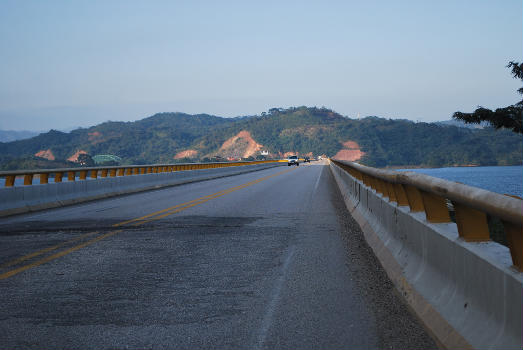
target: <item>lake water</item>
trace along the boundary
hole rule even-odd
[[[523,166],[491,166],[487,167],[456,167],[442,168],[420,169],[401,169],[398,171],[412,171],[452,181],[459,182],[472,186],[503,194],[509,194],[523,197]]]

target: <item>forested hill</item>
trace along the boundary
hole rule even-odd
[[[0,168],[13,169],[24,167],[52,167],[74,164],[82,153],[92,156],[101,155],[117,155],[123,164],[138,164],[180,161],[204,161],[227,158],[259,158],[267,151],[270,157],[282,157],[288,154],[336,156],[376,167],[399,166],[511,165],[522,164],[523,155],[523,143],[520,136],[506,130],[495,130],[491,128],[472,129],[426,123],[416,123],[406,120],[393,120],[375,117],[360,119],[346,118],[331,110],[324,108],[297,107],[284,110],[274,108],[261,115],[236,118],[224,118],[208,115],[191,115],[180,113],[162,113],[134,122],[107,122],[90,128],[75,130],[69,133],[51,131],[29,139],[0,144]]]

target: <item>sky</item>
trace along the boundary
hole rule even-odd
[[[490,108],[505,107],[521,99],[516,91],[522,83],[513,78],[506,66],[509,61],[523,62],[523,6],[521,0],[448,0],[272,1],[199,1],[104,1],[2,0],[0,4],[0,130],[41,130],[91,126],[109,120],[133,121],[161,112],[205,113],[227,117],[259,114],[273,107],[308,106],[324,106],[352,118],[372,115],[421,121],[449,120],[455,111],[471,112],[479,105]]]

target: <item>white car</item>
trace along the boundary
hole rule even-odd
[[[297,156],[290,156],[288,159],[288,166],[294,165],[299,166],[299,160]]]

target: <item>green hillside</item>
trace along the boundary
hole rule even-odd
[[[261,115],[238,118],[224,118],[208,115],[191,115],[180,113],[162,113],[134,122],[109,122],[88,128],[65,133],[54,130],[29,139],[0,144],[0,168],[11,169],[18,167],[46,167],[45,160],[34,156],[39,152],[50,150],[55,159],[53,165],[63,162],[80,149],[90,155],[111,154],[122,158],[123,164],[138,164],[174,161],[174,156],[180,152],[188,150],[197,155],[189,157],[196,161],[219,155],[224,142],[243,131],[248,131],[254,141],[275,156],[290,152],[306,154],[333,156],[344,147],[343,142],[355,141],[365,155],[358,161],[373,166],[429,166],[433,167],[463,165],[514,165],[523,163],[523,143],[521,137],[507,130],[495,130],[491,128],[471,129],[427,123],[416,123],[406,120],[392,120],[375,117],[369,117],[357,120],[344,117],[333,111],[325,108],[296,107],[284,110],[275,108]]]

